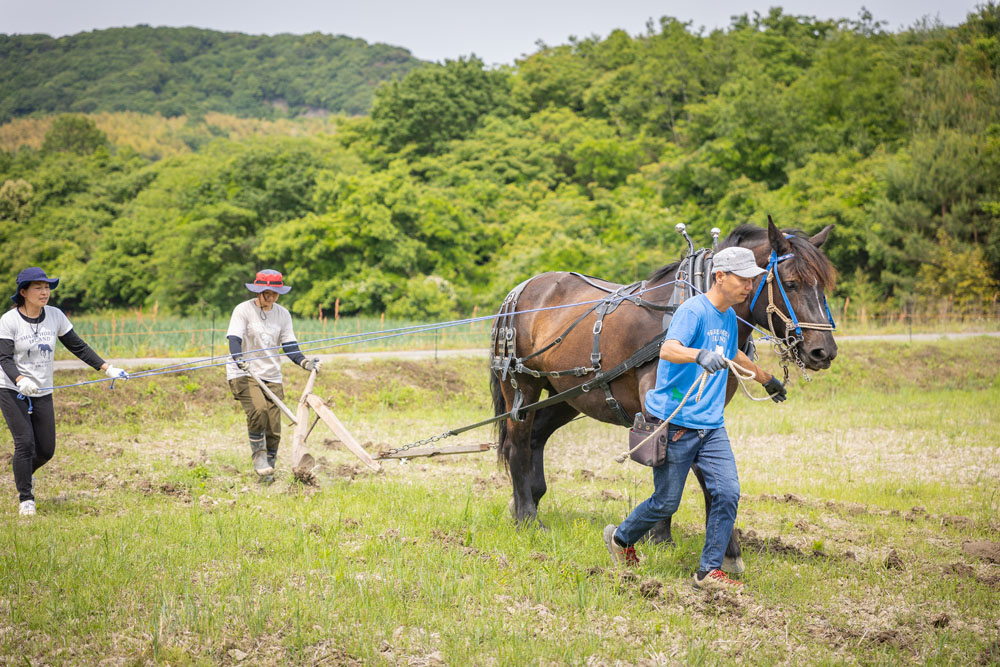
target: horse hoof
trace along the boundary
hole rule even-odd
[[[741,574],[745,572],[746,568],[741,555],[734,558],[729,556],[724,556],[722,570],[730,574]]]

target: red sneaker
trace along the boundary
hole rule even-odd
[[[613,560],[616,564],[628,566],[637,566],[639,562],[634,546],[624,547],[621,546],[613,539],[618,526],[610,524],[604,528],[603,536],[606,546]]]
[[[693,586],[698,589],[705,590],[725,590],[737,593],[742,593],[743,589],[743,583],[739,581],[731,579],[720,569],[716,568],[699,578],[697,571],[693,578]]]

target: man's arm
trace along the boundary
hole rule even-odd
[[[715,351],[685,347],[680,341],[673,339],[667,339],[661,348],[660,357],[672,363],[682,364],[687,363],[696,363],[711,374],[727,368],[727,362],[723,355]]]
[[[738,350],[734,360],[737,364],[753,373],[756,381],[761,384],[765,384],[771,380],[773,376],[765,370],[758,366],[746,356],[744,352]]]
[[[772,400],[777,403],[783,402],[787,396],[787,392],[781,381],[754,363],[741,351],[737,351],[734,361],[741,366],[752,372],[755,380],[764,386]]]
[[[678,340],[672,339],[668,339],[664,341],[659,354],[660,358],[670,362],[678,364],[689,363],[696,363],[698,354],[701,350],[684,346]]]

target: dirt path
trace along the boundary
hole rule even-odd
[[[398,350],[379,352],[324,354],[316,354],[325,364],[339,360],[370,361],[380,359],[395,359],[418,360],[452,357],[486,357],[486,348],[475,349],[439,350]],[[852,340],[898,342],[948,340],[970,338],[983,336],[1000,337],[1000,332],[985,332],[983,333],[932,333],[852,335],[836,337],[838,341],[848,341]],[[114,364],[125,368],[146,367],[198,362],[209,363],[206,358],[193,357],[173,358],[148,358],[112,359]],[[55,370],[72,370],[89,368],[83,362],[75,359],[54,361]],[[226,357],[215,357],[219,363]]]

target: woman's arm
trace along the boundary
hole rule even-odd
[[[302,364],[305,360],[305,356],[300,350],[297,341],[293,340],[291,341],[282,343],[282,350],[291,361],[297,365],[302,366]]]
[[[60,342],[72,353],[78,358],[97,370],[106,370],[108,364],[100,357],[77,335],[72,328],[67,333],[59,337]]]
[[[234,335],[227,336],[229,344],[229,351],[234,361],[239,361],[242,355],[242,338]]]
[[[16,385],[21,376],[14,361],[14,352],[15,348],[13,339],[4,339],[0,338],[0,367],[12,382]]]

